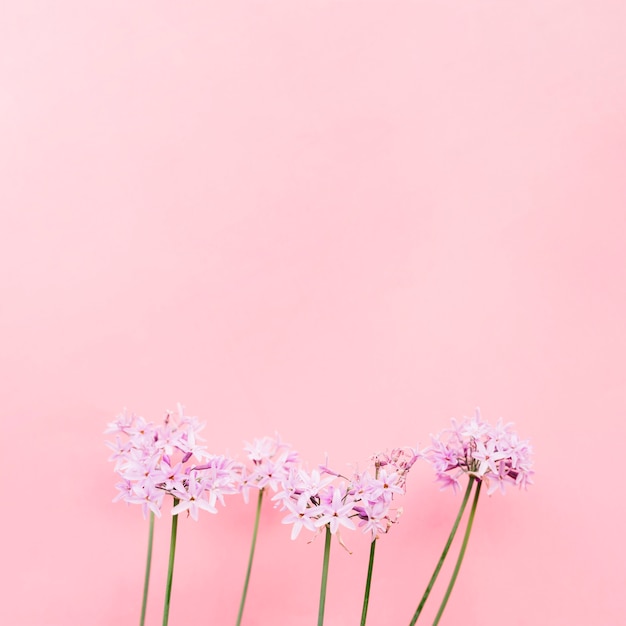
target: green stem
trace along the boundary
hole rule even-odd
[[[438,612],[433,623],[433,626],[437,626],[445,608],[459,572],[460,568],[467,546],[474,519],[481,488],[482,482],[481,480],[477,485],[463,541],[459,555],[449,584]]]
[[[361,618],[360,626],[365,626],[368,608],[372,575],[374,561],[375,551],[377,540],[375,537],[371,543],[369,560],[366,584]]]
[[[178,521],[178,515],[172,515],[172,521],[170,547],[168,569],[165,596],[165,601],[162,626],[167,626],[169,618],[169,614],[171,593],[173,574],[174,561],[176,546],[177,525]],[[173,500],[173,508],[179,503],[179,499],[175,498]]]
[[[148,592],[150,579],[153,544],[154,526],[155,514],[151,510],[149,521],[149,531],[147,555],[143,592],[140,626],[144,626],[147,607]]]
[[[237,619],[236,625],[240,626],[243,614],[248,588],[251,572],[255,550],[259,525],[263,493],[263,488],[259,492],[252,540],[248,563],[244,586]]]
[[[328,573],[329,561],[331,542],[331,534],[329,525],[326,525],[326,531],[323,566],[321,585],[319,607],[317,626],[323,626],[325,605]]]
[[[474,476],[470,476],[463,500],[449,536],[437,565],[428,584],[409,626],[414,626],[416,623],[428,598],[445,560],[456,533],[468,501],[475,480]]]

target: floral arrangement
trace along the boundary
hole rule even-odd
[[[276,436],[257,439],[245,444],[246,462],[209,452],[201,435],[204,425],[197,418],[187,416],[180,404],[176,412],[167,412],[161,424],[124,412],[104,431],[115,439],[106,442],[113,452],[110,458],[120,479],[114,500],[141,505],[144,518],[149,518],[148,549],[140,621],[140,626],[145,624],[152,555],[154,520],[161,517],[164,502],[171,497],[171,537],[162,626],[168,625],[176,545],[178,517],[183,511],[197,521],[201,510],[215,515],[227,496],[240,494],[248,504],[251,492],[256,493],[256,514],[248,563],[236,625],[241,626],[251,574],[264,495],[268,494],[275,506],[285,513],[281,523],[291,525],[291,538],[296,539],[302,531],[325,536],[317,626],[323,626],[331,544],[333,536],[347,550],[340,533],[359,529],[371,537],[370,552],[360,624],[366,624],[377,540],[397,523],[401,510],[393,508],[394,497],[405,493],[408,473],[419,458],[431,464],[442,489],[461,490],[461,477],[468,476],[461,505],[442,553],[409,625],[416,624],[447,556],[472,493],[473,498],[462,543],[452,575],[433,624],[439,623],[458,575],[467,546],[483,484],[489,495],[498,492],[505,493],[507,484],[523,488],[532,483],[532,451],[528,442],[519,438],[512,425],[499,421],[493,426],[482,420],[479,412],[431,437],[431,445],[422,451],[407,447],[373,455],[366,469],[346,476],[324,464],[309,472],[301,463],[298,453]]]

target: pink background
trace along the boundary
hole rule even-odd
[[[626,308],[626,5],[622,0],[242,1],[15,0],[0,7],[0,288],[3,504],[0,622],[12,626],[137,625],[147,529],[138,509],[111,504],[115,480],[101,431],[123,406],[156,420],[179,401],[205,421],[211,450],[239,454],[243,440],[279,431],[313,466],[328,453],[334,466],[363,461],[377,449],[428,443],[428,435],[480,405],[487,420],[504,416],[535,444],[537,483],[530,491],[482,499],[466,561],[442,624],[586,626],[626,624],[623,510]],[[171,624],[234,624],[255,510],[234,498],[217,516],[181,520]],[[407,625],[445,540],[460,498],[437,490],[426,464],[414,467],[401,524],[378,545],[370,619],[372,626]],[[267,507],[264,514],[245,624],[303,626],[315,623],[323,542],[291,541],[278,513]],[[346,537],[355,554],[332,548],[326,625],[358,624],[367,559],[367,542],[355,534]],[[160,624],[169,519],[158,523],[149,624]],[[439,582],[423,623],[430,623],[445,584]]]

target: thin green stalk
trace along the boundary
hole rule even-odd
[[[468,501],[475,480],[474,476],[470,476],[463,500],[449,536],[440,558],[428,584],[409,626],[414,626],[416,623],[428,598],[445,560],[456,533]]]
[[[172,521],[169,560],[165,596],[165,601],[162,626],[167,626],[169,618],[169,614],[171,593],[173,574],[174,561],[176,546],[177,525],[178,521],[178,515],[172,515]],[[179,499],[175,498],[173,500],[173,508],[179,503]]]
[[[154,526],[155,514],[151,510],[149,521],[149,531],[147,555],[143,592],[140,626],[144,626],[147,607],[148,592],[150,579],[153,544]]]
[[[369,560],[366,584],[361,618],[360,626],[365,626],[366,622],[369,600],[371,583],[377,538],[375,537],[371,543]]]
[[[324,554],[322,575],[320,595],[318,618],[317,626],[323,626],[327,584],[329,561],[331,542],[331,537],[330,526],[326,524],[326,532]]]
[[[477,485],[463,541],[459,555],[449,584],[438,612],[433,623],[433,626],[437,626],[445,608],[459,572],[460,568],[467,546],[474,519],[481,488],[482,482],[481,480]]]
[[[236,625],[240,626],[243,614],[248,588],[254,556],[260,518],[263,493],[264,489],[260,489],[257,504],[255,521],[251,546],[248,563],[244,586],[237,619]]]

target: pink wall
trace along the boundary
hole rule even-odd
[[[278,431],[314,465],[327,453],[336,466],[363,460],[379,448],[427,443],[429,434],[480,405],[487,419],[511,419],[536,448],[536,484],[530,491],[482,500],[464,568],[442,623],[493,626],[622,624],[626,622],[622,484],[625,399],[626,231],[626,5],[622,0],[434,1],[368,0],[166,1],[15,0],[0,8],[0,304],[4,498],[0,622],[12,626],[137,625],[147,527],[138,509],[111,504],[115,480],[101,431],[124,405],[155,420],[179,401],[207,422],[211,449],[240,453],[242,440]],[[243,577],[254,508],[234,500],[217,516],[182,521],[170,624],[233,624]],[[407,624],[438,556],[460,498],[437,492],[425,463],[411,475],[402,523],[379,544],[370,615],[372,626]],[[311,625],[315,619],[323,542],[291,541],[279,515],[268,508],[263,520],[245,625]],[[353,556],[333,548],[326,625],[351,626],[358,622],[368,545],[355,535]],[[168,527],[159,523],[149,624],[160,623]],[[439,584],[424,622],[429,623],[444,586]]]

